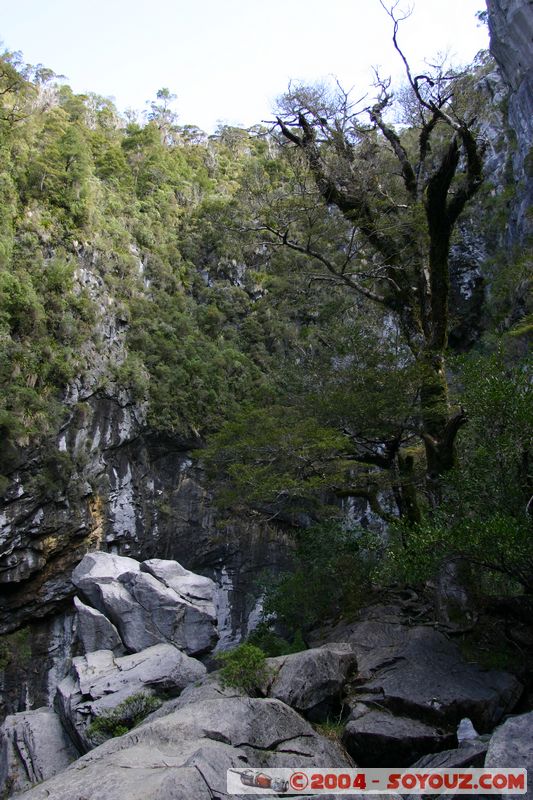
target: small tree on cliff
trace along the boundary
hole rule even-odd
[[[386,9],[393,23],[393,43],[405,67],[408,85],[402,105],[410,123],[400,127],[389,121],[393,97],[389,81],[376,76],[377,98],[373,104],[359,111],[340,87],[333,94],[317,87],[297,87],[282,98],[276,123],[283,140],[294,148],[312,175],[316,191],[331,214],[340,214],[349,225],[349,243],[332,255],[316,246],[312,231],[305,231],[295,218],[270,217],[264,227],[275,240],[322,265],[330,279],[378,306],[395,319],[418,369],[419,436],[424,444],[428,493],[433,503],[438,502],[440,477],[453,466],[456,435],[467,418],[462,409],[451,410],[444,362],[449,328],[448,300],[450,285],[449,258],[452,234],[461,214],[482,183],[483,146],[475,134],[475,117],[461,92],[464,76],[441,65],[431,66],[425,74],[414,75],[398,41],[399,18],[394,7]],[[402,458],[398,448],[390,451],[390,458]]]

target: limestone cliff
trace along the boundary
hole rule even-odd
[[[508,121],[516,136],[515,148],[513,156],[513,168],[517,186],[517,200],[514,210],[514,218],[511,222],[511,233],[520,242],[531,232],[530,208],[533,201],[533,4],[530,0],[487,0],[488,15],[491,41],[491,50],[509,90],[508,113]]]

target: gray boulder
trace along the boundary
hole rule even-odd
[[[500,726],[496,730],[491,738],[485,762],[486,768],[510,767],[521,767],[528,769],[528,787],[527,794],[518,795],[525,800],[533,800],[533,781],[531,777],[533,773],[533,711],[522,715],[509,718]]]
[[[216,614],[214,605],[203,600],[189,600],[148,573],[127,573],[119,579],[134,600],[137,606],[144,614],[162,639],[171,643],[191,654],[205,653],[213,648],[216,643]],[[124,626],[124,635],[131,635],[131,630]]]
[[[121,639],[129,652],[138,652],[159,643],[166,642],[164,635],[157,628],[150,615],[131,594],[121,581],[137,575],[137,573],[123,573],[118,579],[107,582],[100,582],[84,581],[79,587],[85,596],[89,598],[98,610],[109,618],[119,632]],[[86,589],[90,588],[90,596]]]
[[[216,584],[209,578],[199,575],[185,568],[177,562],[160,559],[151,559],[141,563],[141,571],[147,572],[156,578],[167,587],[172,589],[183,597],[191,601],[202,602],[210,606],[213,614],[215,609]]]
[[[457,646],[441,633],[427,626],[410,626],[396,622],[384,622],[377,619],[373,616],[351,625],[333,629],[328,636],[329,641],[348,641],[356,654],[359,672],[355,688],[351,694],[351,704],[363,703],[372,706],[376,703],[395,714],[414,718],[431,725],[456,729],[462,718],[469,717],[479,732],[488,732],[508,713],[513,709],[521,695],[523,687],[515,676],[499,670],[485,670],[476,665],[465,662]]]
[[[439,768],[483,767],[488,747],[488,742],[479,741],[475,742],[473,741],[464,746],[454,749],[446,750],[433,754],[426,755],[417,760],[412,766],[418,767]]]
[[[365,709],[356,719],[350,720],[347,724],[342,737],[343,744],[359,766],[376,767],[388,764],[400,767],[411,764],[424,753],[433,753],[453,745],[455,737],[452,733],[412,718],[397,716],[385,711]]]
[[[329,715],[338,715],[342,707],[342,698],[345,684],[357,665],[356,658],[352,648],[349,644],[335,643],[285,656],[267,659],[270,674],[265,693],[282,701],[314,721],[326,720]]]
[[[176,562],[154,559],[141,564],[133,559],[100,552],[87,554],[73,572],[72,581],[88,603],[103,615],[115,627],[128,652],[138,652],[159,643],[171,643],[192,655],[204,653],[213,648],[217,640],[215,607],[213,601],[215,584],[209,579],[194,575]],[[109,628],[104,630],[100,620],[98,628],[94,618],[94,629],[87,634],[87,640],[97,645],[97,636],[100,631],[104,638],[97,649],[108,649]]]
[[[63,729],[57,714],[48,707],[7,716],[0,730],[0,786],[9,794],[25,791],[34,784],[48,779],[65,769],[73,761],[78,758],[79,754]]]
[[[41,800],[52,797],[56,800],[153,800],[160,798],[167,800],[210,800],[214,797],[226,799],[226,769],[241,767],[248,768],[324,766],[339,767],[352,765],[349,758],[337,744],[321,736],[292,709],[276,699],[255,699],[238,696],[215,696],[210,699],[191,691],[187,702],[180,708],[157,719],[145,722],[129,733],[104,743],[81,758],[61,774],[24,794],[26,800]]]
[[[456,749],[446,750],[438,753],[425,755],[415,762],[412,766],[413,768],[446,769],[457,769],[465,767],[479,768],[483,767],[488,746],[488,742],[479,741],[471,741],[464,745]],[[421,795],[404,795],[402,800],[421,800]],[[447,795],[445,800],[461,800],[465,795]],[[490,796],[485,795],[478,793],[476,797],[490,800]],[[425,799],[430,795],[424,795]]]
[[[140,563],[133,558],[97,551],[98,552],[87,553],[74,570],[72,574],[72,581],[75,586],[79,588],[85,581],[87,589],[86,593],[90,600],[91,591],[91,587],[100,582],[110,582],[117,579],[123,574],[128,571],[132,572],[140,571]]]
[[[70,674],[58,685],[56,700],[60,714],[66,728],[82,751],[87,751],[94,745],[87,733],[87,728],[95,717],[108,713],[129,697],[139,693],[151,694],[177,695],[188,685],[203,678],[206,673],[205,667],[198,661],[190,657],[168,644],[159,644],[141,652],[118,658],[114,657],[112,652],[103,650],[74,658]]]
[[[103,649],[112,651],[117,654],[125,652],[123,643],[116,628],[111,621],[100,612],[82,602],[79,598],[74,597],[74,605],[77,613],[76,618],[76,633],[85,653],[91,652]]]

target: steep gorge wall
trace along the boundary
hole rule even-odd
[[[497,62],[504,80],[509,90],[508,113],[508,121],[516,136],[513,158],[513,167],[516,184],[516,200],[509,226],[511,241],[522,242],[532,233],[531,208],[533,200],[533,0],[487,0],[490,35],[490,49]]]
[[[288,560],[288,543],[280,530],[242,520],[227,524],[217,519],[214,503],[201,468],[191,452],[191,441],[152,434],[146,425],[146,406],[113,378],[115,367],[125,361],[127,323],[101,278],[97,256],[79,248],[76,282],[87,290],[99,312],[96,337],[83,348],[84,371],[70,384],[64,403],[68,413],[57,436],[45,446],[23,450],[4,499],[0,503],[0,633],[27,626],[31,656],[22,669],[16,663],[4,674],[5,711],[37,706],[47,702],[49,687],[60,679],[73,645],[70,572],[86,551],[100,549],[141,559],[155,557],[176,559],[189,568],[214,578],[218,582],[222,644],[236,642],[257,614],[257,574],[264,569],[281,570]],[[519,241],[527,229],[526,209],[531,199],[531,182],[527,174],[533,133],[532,116],[531,37],[522,34],[531,24],[531,2],[489,2],[493,49],[510,89],[509,119],[518,139],[513,161],[518,191],[510,226],[512,240]],[[483,294],[481,267],[487,250],[477,228],[471,226],[472,236],[464,235],[462,245],[455,250],[454,308],[461,310],[456,341],[477,338]],[[489,171],[497,184],[503,165],[496,143]],[[488,77],[486,89],[500,99],[501,82]],[[369,510],[354,500],[355,517],[365,520]],[[499,138],[499,120],[495,120],[493,142]],[[139,275],[142,283],[142,265],[139,261]]]
[[[85,552],[98,549],[140,559],[157,557],[177,560],[188,567],[214,578],[220,586],[218,600],[221,647],[239,641],[257,614],[259,572],[269,568],[279,571],[288,562],[285,536],[268,525],[252,525],[249,521],[219,522],[201,467],[191,453],[191,441],[151,434],[146,422],[146,404],[114,380],[116,369],[126,358],[126,323],[99,274],[98,257],[80,250],[76,282],[87,289],[99,313],[94,339],[85,343],[83,358],[86,367],[69,386],[64,399],[65,417],[58,434],[40,445],[21,451],[8,489],[0,503],[0,633],[5,634],[23,628],[24,638],[7,638],[7,648],[26,648],[26,657],[16,654],[1,678],[4,698],[0,714],[49,703],[49,689],[61,679],[74,646],[71,572]]]

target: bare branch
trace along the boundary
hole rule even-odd
[[[353,280],[350,276],[338,271],[329,259],[311,247],[309,239],[305,247],[296,242],[288,238],[289,234],[289,229],[282,233],[268,226],[264,227],[279,238],[284,245],[295,251],[308,256],[322,263],[326,268],[340,283],[344,283],[355,291],[373,301],[386,306],[388,305],[386,298]]]
[[[484,145],[478,145],[476,138],[470,129],[471,125],[463,124],[459,131],[459,135],[462,141],[466,155],[467,165],[467,171],[465,183],[456,193],[453,199],[450,201],[447,212],[448,220],[450,225],[454,224],[462,211],[465,205],[478,190],[483,182],[483,162],[482,158],[485,147]]]
[[[377,126],[391,145],[400,163],[404,184],[409,194],[416,199],[417,189],[417,182],[414,170],[410,162],[406,151],[402,144],[398,135],[383,119],[382,112],[387,106],[393,97],[386,92],[385,88],[382,85],[382,97],[369,111],[370,120]]]

